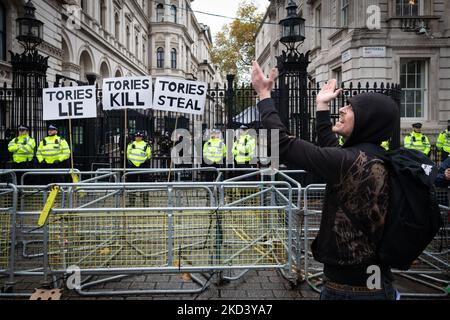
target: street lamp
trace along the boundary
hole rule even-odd
[[[37,46],[43,42],[42,32],[44,23],[36,18],[35,13],[36,9],[31,0],[29,0],[24,6],[25,12],[24,16],[16,19],[17,25],[18,35],[16,38],[19,42],[25,49],[25,52],[31,51],[35,50]]]
[[[290,52],[291,52],[297,49],[296,43],[299,43],[299,46],[305,39],[305,20],[297,14],[298,7],[294,1],[290,0],[286,8],[287,12],[287,18],[280,20],[279,25],[281,25],[281,33],[280,42],[284,44]]]
[[[310,117],[308,103],[308,93],[307,84],[308,80],[309,50],[305,53],[301,53],[296,49],[305,41],[305,20],[297,14],[298,7],[294,1],[290,0],[286,8],[287,12],[287,16],[278,23],[281,27],[280,42],[288,49],[282,51],[280,56],[276,56],[277,62],[277,67],[279,71],[279,90],[278,105],[282,122],[290,129],[292,134],[300,137],[305,140],[312,141],[310,126]]]

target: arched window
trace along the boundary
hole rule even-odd
[[[6,60],[6,10],[4,6],[0,2],[0,61],[2,60]]]
[[[164,49],[161,47],[157,49],[157,68],[164,68]]]
[[[157,22],[161,22],[164,21],[164,5],[160,3],[156,5],[156,16],[157,14],[156,20]]]
[[[176,49],[172,49],[171,52],[171,67],[172,69],[176,69],[177,67],[177,53]]]
[[[177,23],[177,7],[174,5],[172,5],[170,9],[171,17],[171,22]]]

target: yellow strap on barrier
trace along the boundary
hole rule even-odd
[[[76,173],[72,172],[71,175],[73,183],[79,183],[79,177]]]
[[[47,199],[47,201],[40,215],[38,222],[38,226],[41,227],[46,223],[50,211],[54,205],[55,201],[60,189],[59,186],[54,186],[56,187],[53,187]]]

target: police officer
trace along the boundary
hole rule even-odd
[[[226,157],[227,153],[227,149],[225,144],[221,136],[221,132],[217,129],[212,129],[210,132],[210,139],[204,144],[203,149],[203,157],[205,164],[205,166],[219,168],[223,167],[224,161]],[[208,171],[206,177],[207,181],[211,181],[214,177],[214,171]]]
[[[414,149],[419,151],[423,153],[428,156],[429,156],[430,152],[430,145],[428,137],[422,134],[421,130],[422,128],[422,124],[420,123],[415,123],[413,125],[412,124],[413,130],[410,135],[407,135],[404,139],[404,147],[408,149]]]
[[[441,152],[441,160],[444,161],[449,156],[450,152],[450,120],[448,120],[448,124],[447,129],[440,133],[437,139],[437,143],[436,144],[437,150]]]
[[[9,142],[8,147],[8,151],[12,153],[13,163],[13,169],[28,169],[32,168],[32,165],[35,151],[36,143],[34,139],[29,136],[29,128],[21,124],[18,129],[18,136]],[[21,178],[24,172],[16,173],[17,183],[20,184]]]
[[[249,134],[248,127],[242,124],[239,131],[239,135],[238,139],[234,142],[232,151],[234,156],[235,164],[235,168],[252,168],[251,160],[255,157],[256,147],[256,140]],[[241,174],[245,174],[247,172],[235,172],[235,177]]]
[[[67,142],[64,138],[58,136],[58,128],[54,125],[48,125],[48,136],[43,139],[40,143],[36,153],[37,159],[42,169],[58,169],[67,168],[67,160],[69,160],[71,155],[69,144]],[[41,184],[44,185],[51,183],[59,183],[64,181],[63,175],[58,174],[56,175],[44,175],[41,179]]]
[[[128,167],[132,169],[149,168],[149,161],[151,157],[151,147],[148,142],[144,141],[144,132],[138,131],[135,135],[134,141],[128,144],[127,151],[127,159]],[[144,174],[132,174],[128,176],[126,182],[148,182],[148,175]],[[135,193],[130,193],[130,205],[134,207],[136,197]],[[144,203],[148,203],[148,193],[144,193]]]

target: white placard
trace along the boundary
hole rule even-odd
[[[348,50],[342,53],[342,63],[344,63],[352,59],[352,55],[350,50]]]
[[[152,104],[152,77],[139,76],[137,77],[131,77],[109,78],[103,80],[103,110],[139,109],[150,109]]]
[[[199,115],[203,115],[205,107],[207,90],[207,84],[204,82],[192,81],[161,77],[156,79],[155,88],[155,94],[153,104],[153,109],[168,111],[185,113]]]
[[[72,87],[50,88],[43,89],[43,120],[59,120],[70,119],[93,118],[97,118],[96,95],[96,90],[95,86],[84,86],[80,87]]]
[[[382,58],[386,57],[386,47],[363,47],[363,57],[368,58]]]

